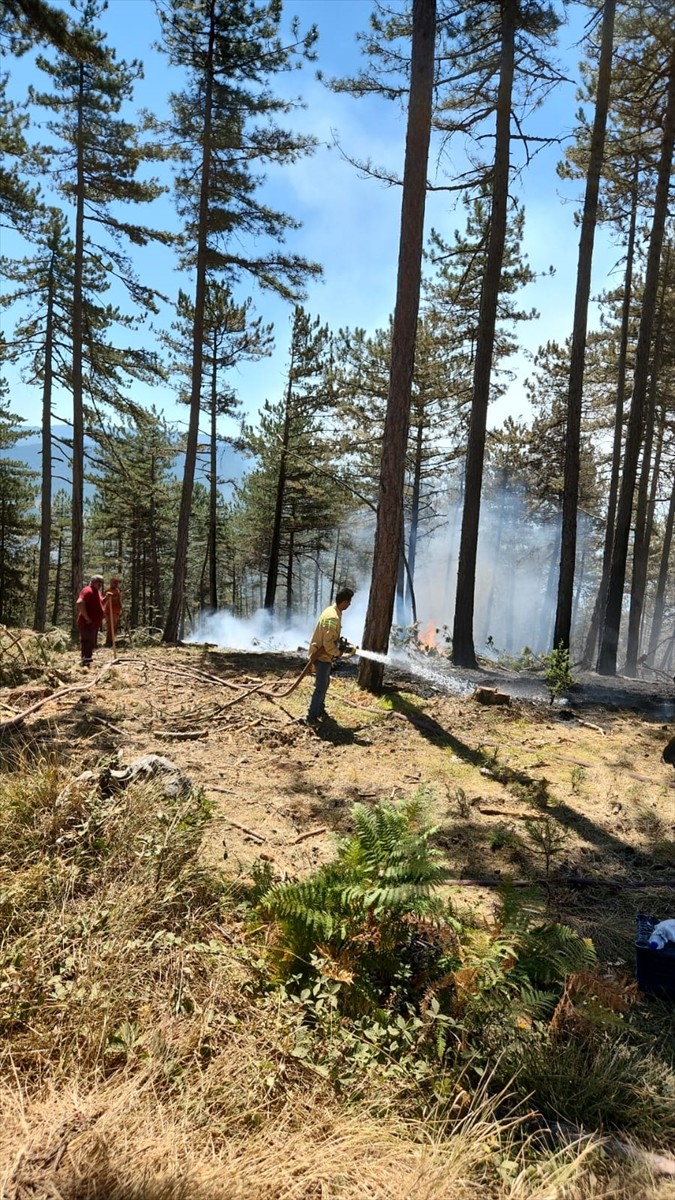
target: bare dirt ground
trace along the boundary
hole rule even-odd
[[[75,653],[61,656],[39,679],[0,691],[2,721],[47,699],[16,728],[3,732],[0,749],[6,759],[19,746],[57,757],[75,773],[109,764],[124,766],[149,753],[166,756],[212,799],[214,816],[204,855],[232,875],[246,871],[262,856],[279,875],[304,873],[333,854],[334,835],[349,831],[351,805],[402,798],[424,787],[438,829],[436,837],[457,880],[458,903],[490,905],[499,878],[542,879],[559,914],[593,936],[600,954],[629,957],[635,913],[642,908],[662,918],[675,916],[675,773],[660,757],[673,732],[673,687],[665,680],[660,685],[585,676],[562,704],[549,705],[542,678],[498,671],[456,672],[437,658],[385,670],[385,692],[379,699],[357,688],[355,664],[342,664],[331,682],[327,705],[331,716],[318,735],[301,723],[313,685],[310,676],[289,692],[304,664],[300,655],[231,652],[210,646],[123,650],[110,670],[111,651],[99,650],[90,677],[75,666]],[[485,706],[472,697],[477,684],[499,688],[512,698],[508,706]]]

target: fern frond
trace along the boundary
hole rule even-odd
[[[561,924],[548,924],[529,930],[523,939],[518,956],[518,974],[528,978],[532,984],[545,987],[562,981],[569,974],[592,969],[596,962],[595,950],[589,939],[584,939],[568,926]]]

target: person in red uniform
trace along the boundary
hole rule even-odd
[[[95,575],[91,579],[89,584],[82,589],[76,603],[77,621],[80,637],[82,665],[87,667],[91,665],[93,654],[97,644],[98,633],[103,623],[105,615],[101,593],[104,583],[103,576]]]

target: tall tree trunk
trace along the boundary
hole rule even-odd
[[[373,568],[363,640],[364,648],[386,653],[391,629],[401,537],[405,466],[420,290],[428,155],[430,142],[436,23],[436,0],[413,0],[411,64],[396,297],[392,335],[390,375],[380,471]],[[383,664],[362,658],[359,665],[358,681],[361,686],[373,692],[381,688]]]
[[[174,642],[178,640],[183,614],[190,522],[197,453],[201,397],[205,314],[210,177],[211,157],[212,153],[213,61],[215,34],[215,17],[214,4],[212,0],[209,6],[209,30],[206,59],[204,65],[204,121],[197,237],[196,275],[193,334],[190,411],[172,583],[172,588],[163,635],[163,642]]]
[[[63,533],[59,534],[57,550],[57,557],[55,569],[53,606],[52,615],[52,625],[57,626],[59,622],[62,565],[63,553]]]
[[[417,545],[418,541],[421,498],[422,463],[423,451],[423,438],[424,434],[423,423],[420,418],[416,431],[414,464],[412,485],[411,504],[410,529],[408,547],[407,562],[409,579],[412,587],[414,584]]]
[[[510,130],[515,54],[515,35],[520,0],[504,0],[501,11],[501,57],[496,118],[495,157],[492,175],[491,210],[485,271],[482,285],[474,366],[472,406],[466,458],[465,493],[460,543],[453,631],[453,660],[456,666],[476,667],[473,633],[476,567],[486,428],[500,283],[506,233],[510,164]]]
[[[161,575],[157,539],[155,488],[155,482],[156,460],[153,454],[151,459],[150,470],[150,483],[151,491],[149,503],[149,532],[151,565],[151,603],[150,624],[155,627],[161,618],[163,608]]]
[[[631,206],[626,256],[619,350],[617,365],[617,380],[612,457],[606,519],[601,577],[582,657],[583,665],[588,668],[594,661],[601,622],[605,609],[613,543],[623,441],[623,424],[633,279],[638,204],[639,158],[635,155],[631,194]]]
[[[670,247],[666,251],[657,325],[655,336],[645,418],[644,446],[636,506],[633,551],[633,562],[625,671],[627,676],[636,677],[639,652],[640,631],[642,627],[644,597],[647,580],[649,551],[648,520],[648,502],[650,473],[652,469],[652,453],[657,384],[662,356],[662,337],[667,290],[669,283],[669,269]],[[655,474],[659,474],[656,461],[653,468]]]
[[[502,560],[502,554],[501,550],[506,510],[506,501],[509,473],[508,467],[502,467],[500,474],[499,489],[498,494],[502,497],[498,504],[497,522],[495,530],[494,547],[491,557],[493,566],[491,573],[491,580],[485,616],[485,629],[488,636],[492,636],[492,617],[495,599],[496,579],[496,567]]]
[[[217,410],[217,336],[214,330],[213,339],[213,356],[211,381],[210,430],[210,481],[209,504],[209,606],[212,612],[216,612],[218,607],[217,592]]]
[[[599,187],[604,154],[606,127],[610,93],[614,24],[616,0],[605,0],[603,15],[596,100],[579,247],[568,395],[560,567],[556,616],[553,639],[555,647],[569,648],[572,614],[576,553],[578,497],[579,486],[581,417],[588,317],[594,240],[597,218]]]
[[[278,473],[274,515],[264,601],[263,608],[271,614],[274,609],[278,579],[285,494],[287,474],[288,453],[290,441],[291,417],[291,406],[294,364],[291,358],[286,396],[285,416]]]
[[[661,480],[661,468],[665,431],[665,412],[661,407],[657,424],[657,436],[649,499],[647,507],[646,529],[647,563],[649,567],[649,556],[651,552],[656,506],[659,498],[658,491]],[[643,605],[642,618],[642,625],[640,633],[641,643],[644,639],[646,626],[646,610]]]
[[[131,567],[129,624],[132,629],[138,628],[139,624],[140,590],[140,561],[139,542],[140,538],[139,523],[136,515],[133,517],[133,529],[131,541]]]
[[[6,574],[4,569],[6,549],[5,545],[6,531],[6,501],[3,483],[3,492],[0,504],[0,623],[5,623],[6,590],[5,585]]]
[[[336,537],[335,551],[332,571],[330,595],[331,599],[334,597],[336,589],[337,577],[337,572],[340,544],[340,530],[338,529]],[[315,603],[315,609],[317,606],[316,601]]]
[[[661,150],[645,278],[640,326],[636,354],[631,407],[627,431],[621,487],[618,501],[616,527],[598,666],[599,674],[614,675],[616,671],[623,594],[636,474],[643,426],[643,415],[650,360],[659,271],[667,212],[675,133],[675,39],[670,54],[666,111],[664,115]]]
[[[553,537],[553,543],[546,584],[543,592],[536,638],[535,650],[540,653],[550,644],[549,640],[552,632],[548,614],[549,610],[546,601],[547,597],[551,594],[554,587],[556,574],[556,565],[559,561],[561,529],[556,521]]]
[[[675,522],[675,479],[672,486],[669,507],[664,534],[659,571],[654,603],[654,610],[647,654],[647,659],[654,663],[660,640],[665,609],[665,602],[666,588],[669,575],[670,553]]]
[[[37,631],[45,631],[47,615],[51,551],[52,465],[51,410],[53,375],[53,343],[55,254],[52,250],[49,268],[45,340],[45,356],[42,401],[41,445],[42,453],[40,543],[37,589],[33,627]]]
[[[402,525],[399,554],[396,585],[396,623],[402,627],[408,624],[406,617],[405,586],[406,571],[405,570],[405,514],[402,512]]]
[[[294,513],[293,511],[291,527],[289,531],[289,541],[287,561],[286,596],[286,622],[288,626],[291,620],[293,607],[294,557],[294,534],[293,523]]]
[[[84,176],[83,119],[84,81],[84,65],[80,63],[77,116],[76,210],[75,219],[75,247],[72,324],[73,347],[72,351],[73,434],[72,457],[72,481],[71,592],[73,603],[71,622],[74,635],[77,636],[74,602],[84,583],[83,544],[84,460],[83,376],[82,357],[83,319],[84,202],[85,185]]]

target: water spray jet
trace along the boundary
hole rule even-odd
[[[386,664],[390,661],[388,655],[356,647],[356,655],[379,663]]]

